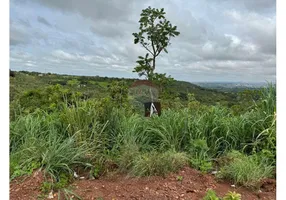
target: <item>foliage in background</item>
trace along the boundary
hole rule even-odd
[[[41,73],[31,72],[15,72],[16,76],[11,78],[10,79],[10,99],[11,113],[13,112],[13,108],[17,107],[19,96],[21,96],[26,92],[30,90],[41,90],[49,86],[53,86],[57,84],[61,85],[62,89],[67,89],[71,92],[80,92],[84,99],[100,99],[105,98],[110,96],[108,86],[114,81],[119,81],[123,80],[127,84],[128,88],[136,79],[124,79],[103,77],[79,76],[64,75],[50,74],[42,74],[42,76],[37,76]],[[218,102],[227,102],[227,106],[231,106],[238,103],[238,99],[234,93],[226,93],[200,87],[191,83],[187,82],[174,80],[170,82],[166,85],[162,84],[163,86],[162,90],[160,93],[160,101],[165,104],[164,108],[173,108],[177,106],[173,102],[174,99],[177,98],[179,103],[184,105],[187,104],[187,93],[193,93],[198,101],[202,104],[207,105],[214,105]],[[85,87],[76,87],[68,85],[67,81],[77,79],[81,85],[85,83]]]
[[[128,86],[126,82],[124,81],[113,81],[108,87],[109,94],[113,102],[119,107],[125,107],[124,105],[128,104]]]
[[[67,85],[69,85],[73,87],[74,86],[78,86],[80,83],[81,82],[76,79],[71,79],[73,80],[68,80],[67,83]]]
[[[41,89],[37,89],[29,90],[23,93],[19,98],[19,104],[24,108],[26,113],[32,112],[38,109],[40,109],[48,111],[54,111],[58,109],[60,104],[63,103],[73,104],[75,100],[81,98],[82,94],[78,92],[72,92],[68,89],[64,89],[62,86],[57,84],[58,85],[50,86]]]

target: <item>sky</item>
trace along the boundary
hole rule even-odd
[[[238,82],[255,82],[276,81],[276,0],[147,0],[31,0],[10,0],[10,69],[18,71],[23,70],[27,71],[48,72],[61,74],[137,78],[137,74],[132,72],[138,56],[143,56],[148,52],[139,44],[134,44],[132,33],[139,31],[139,20],[141,11],[149,6],[156,8],[164,8],[166,12],[166,17],[173,25],[177,26],[180,35],[171,39],[171,44],[167,49],[169,53],[161,52],[156,61],[156,72],[169,74],[176,79],[192,82],[211,82],[215,81]]]

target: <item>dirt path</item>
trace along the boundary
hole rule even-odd
[[[204,175],[193,169],[187,167],[177,173],[170,174],[165,178],[162,177],[128,178],[124,175],[118,175],[110,177],[103,177],[97,180],[77,180],[71,185],[74,189],[74,192],[86,200],[104,200],[139,199],[162,200],[166,199],[197,200],[202,199],[208,189],[212,189],[216,191],[217,195],[221,197],[229,191],[236,191],[242,195],[242,200],[250,200],[261,199],[274,200],[276,199],[275,180],[266,180],[260,191],[255,192],[241,187],[231,187],[231,183],[221,182],[216,181],[213,175]],[[11,182],[10,187],[10,199],[15,200],[26,200],[38,199],[36,198],[40,193],[39,189],[41,178],[34,177],[33,179],[29,178],[22,183],[18,183],[15,181]],[[182,180],[178,180],[178,176],[182,177]]]

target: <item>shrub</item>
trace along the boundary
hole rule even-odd
[[[69,80],[67,81],[67,85],[74,87],[72,86],[78,86],[80,83],[80,81],[76,79],[71,79],[73,80]]]
[[[213,190],[209,189],[203,199],[204,200],[241,200],[241,195],[235,192],[233,192],[229,191],[223,198],[219,198],[216,194],[217,193]]]
[[[224,197],[223,200],[241,200],[241,195],[238,193],[229,191]]]
[[[33,161],[29,163],[25,164],[27,165],[21,165],[23,164],[19,163],[18,158],[15,156],[11,156],[10,159],[10,176],[11,180],[12,180],[17,177],[25,175],[31,175],[33,172],[35,170],[39,168],[40,168],[41,164],[39,161]]]
[[[108,88],[109,95],[112,100],[117,107],[124,107],[127,103],[128,105],[128,87],[126,81],[114,81],[109,85],[107,86]]]
[[[19,103],[26,111],[26,112],[30,113],[38,109],[42,109],[48,111],[53,111],[57,110],[62,103],[66,102],[69,104],[73,104],[75,100],[82,97],[82,94],[78,92],[72,92],[68,89],[64,89],[61,85],[57,84],[58,85],[54,85],[46,87],[42,89],[36,89],[25,91],[19,98]]]
[[[210,191],[209,189],[203,199],[204,200],[220,200],[219,196],[218,198],[215,191],[210,189]]]
[[[51,190],[55,191],[59,191],[57,190],[62,189],[68,186],[68,185],[71,181],[73,177],[69,174],[64,173],[60,173],[56,180],[52,181],[46,181],[42,183],[41,189],[43,193],[47,193],[51,191]]]

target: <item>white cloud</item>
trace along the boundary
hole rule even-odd
[[[228,16],[235,28],[245,40],[250,41],[255,44],[259,47],[261,52],[264,53],[269,54],[276,55],[276,18],[275,16],[269,17],[261,15],[257,13],[243,13],[235,11],[231,10],[233,11],[227,11],[224,13],[227,18]],[[234,15],[233,13],[235,13],[235,17]]]
[[[169,54],[163,54],[158,57],[156,70],[188,81],[207,80],[230,80],[234,79],[247,80],[255,80],[275,79],[276,57],[276,19],[273,1],[267,0],[243,0],[239,1],[209,0],[186,1],[182,0],[154,1],[148,0],[144,2],[124,0],[119,2],[114,0],[109,1],[89,0],[82,1],[72,0],[42,0],[38,1],[32,0],[12,0],[11,9],[11,24],[10,29],[11,39],[11,66],[24,67],[28,60],[33,61],[36,66],[26,66],[37,70],[48,68],[59,72],[76,70],[91,75],[91,72],[106,74],[125,74],[129,77],[136,63],[137,57],[146,53],[145,49],[133,43],[132,33],[138,31],[139,26],[138,22],[141,10],[149,5],[156,7],[164,7],[167,12],[166,16],[178,29],[182,33],[171,41],[172,45],[168,48]],[[30,57],[25,58],[23,52],[29,52]],[[19,12],[24,9],[27,12]]]

